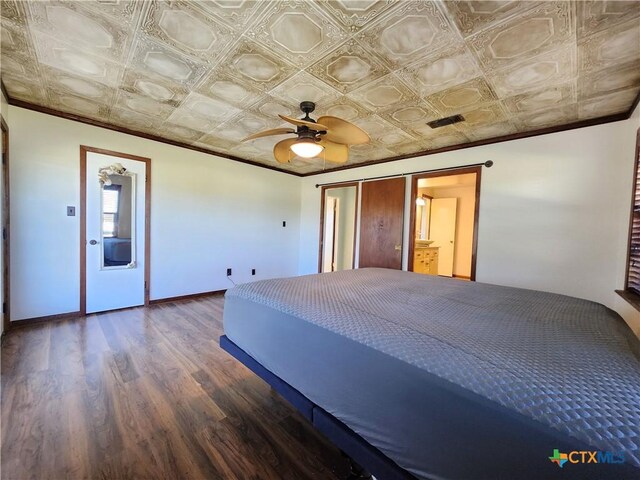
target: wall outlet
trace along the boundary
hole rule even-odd
[[[286,227],[286,221],[283,221],[282,224],[283,227]]]
[[[254,275],[256,275],[256,270],[255,268],[251,270],[251,274]]]
[[[232,270],[231,268],[227,268],[227,276],[231,276],[232,274]]]
[[[76,212],[76,210],[74,206],[67,206],[67,216],[75,216]]]

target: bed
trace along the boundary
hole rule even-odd
[[[379,479],[441,479],[640,478],[640,343],[621,318],[614,312],[597,303],[556,294],[373,268],[254,282],[237,287],[225,293],[223,347],[272,385],[323,433]],[[553,462],[554,450],[561,454],[576,451],[599,451],[606,464]]]

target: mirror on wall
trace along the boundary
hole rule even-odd
[[[102,195],[101,223],[102,237],[102,269],[125,268],[135,268],[135,174],[127,173],[123,175],[117,174],[108,174],[108,180],[103,183],[101,191]]]
[[[323,188],[322,201],[322,235],[320,249],[320,272],[328,272],[353,269],[354,265],[355,243],[358,194],[358,184]]]

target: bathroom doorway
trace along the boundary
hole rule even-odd
[[[321,197],[320,249],[319,254],[319,273],[353,269],[355,260],[355,245],[359,186],[358,183],[349,183],[335,187],[327,186],[322,188]]]
[[[475,280],[480,188],[481,167],[466,168],[422,174],[412,177],[412,203],[410,223],[411,231],[409,246],[409,270],[417,273],[457,278],[465,280]]]

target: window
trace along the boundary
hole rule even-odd
[[[118,237],[118,215],[120,191],[120,185],[103,186],[103,209],[102,228],[104,237]]]
[[[638,132],[636,148],[636,157],[634,173],[634,181],[632,201],[632,207],[630,223],[629,246],[627,272],[625,287],[626,292],[631,294],[640,296],[640,128]]]

